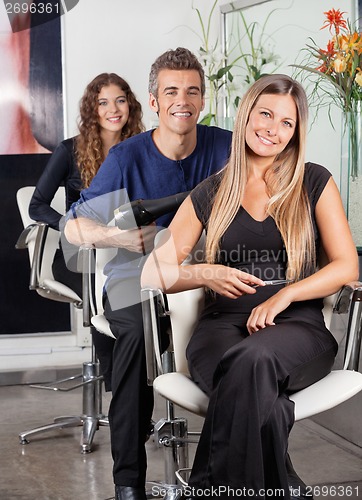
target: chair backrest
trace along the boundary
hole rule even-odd
[[[95,269],[95,314],[103,314],[103,306],[102,301],[104,285],[106,280],[106,276],[104,273],[104,268],[109,261],[116,256],[117,248],[99,248],[96,250]]]
[[[174,359],[176,371],[187,374],[189,374],[186,356],[186,348],[197,322],[204,303],[204,288],[198,288],[196,289],[167,295],[172,330],[172,334],[174,353]]]
[[[60,235],[58,231],[49,228],[47,236],[46,250],[43,255],[42,266],[39,281],[44,281],[44,279],[53,279],[52,268],[52,263],[56,249],[59,248],[59,239]],[[29,207],[31,199],[35,189],[35,186],[26,186],[19,189],[16,196],[19,210],[24,227],[25,228],[36,222],[29,217]],[[65,214],[65,191],[64,187],[60,187],[56,193],[50,206],[62,214]],[[27,245],[30,263],[32,265],[37,230],[34,227],[34,231],[30,232],[27,238]]]

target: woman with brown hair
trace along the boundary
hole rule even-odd
[[[294,422],[294,405],[287,395],[320,380],[331,370],[337,350],[337,342],[325,326],[322,312],[323,298],[334,293],[343,285],[358,278],[357,255],[336,185],[327,169],[314,163],[304,163],[308,110],[306,95],[300,84],[285,75],[269,75],[261,78],[246,92],[239,106],[234,129],[231,154],[226,168],[199,184],[181,206],[169,227],[170,234],[151,255],[144,268],[142,280],[144,285],[156,286],[170,293],[201,287],[207,287],[205,306],[187,349],[187,355],[191,376],[211,398],[189,483],[189,497],[216,495],[220,498],[247,496],[259,499],[282,497],[286,499],[306,498],[307,491],[293,492],[288,469],[288,436]],[[206,230],[205,260],[194,265],[180,265]],[[328,264],[318,268],[318,253],[323,248]]]
[[[111,147],[126,139],[143,131],[144,127],[142,123],[142,109],[134,94],[126,81],[115,73],[102,73],[93,79],[88,85],[80,102],[79,135],[62,141],[55,150],[38,182],[29,207],[29,214],[32,219],[47,223],[51,228],[59,230],[59,224],[64,214],[60,214],[51,207],[51,202],[60,185],[64,185],[66,198],[64,210],[68,211],[71,205],[79,199],[80,191],[88,186],[106,157]],[[82,275],[77,272],[76,259],[78,248],[73,252],[69,251],[70,257],[65,259],[62,248],[59,248],[55,255],[52,267],[54,278],[74,290],[78,295],[82,297]],[[94,334],[98,358],[102,353],[97,347],[97,337],[102,342],[111,342],[113,347],[113,339]],[[107,370],[102,367],[106,389],[110,390],[110,381],[106,375]],[[111,356],[107,355],[105,358],[109,366]]]

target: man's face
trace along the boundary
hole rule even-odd
[[[186,135],[195,129],[200,113],[204,107],[204,99],[201,93],[201,81],[200,76],[197,70],[171,70],[165,69],[160,71],[158,78],[158,98],[151,94],[150,95],[149,103],[152,110],[158,113],[159,119],[159,130],[162,132],[168,131],[175,134],[182,135]]]

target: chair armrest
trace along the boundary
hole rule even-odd
[[[349,369],[357,371],[359,370],[359,365],[361,348],[362,338],[362,283],[355,283],[352,295],[349,316],[347,334],[344,367],[345,369]]]
[[[33,233],[38,226],[38,224],[36,223],[32,223],[34,224],[31,224],[25,228],[23,230],[18,238],[17,243],[16,241],[15,248],[18,249],[27,249],[28,245],[28,240],[29,236]]]
[[[347,284],[342,287],[337,296],[336,301],[333,307],[333,312],[339,314],[344,314],[349,312],[349,309],[353,301],[362,300],[362,283],[358,281],[354,281]]]
[[[169,314],[166,308],[163,294],[160,289],[145,288],[141,290],[141,297],[143,321],[145,345],[146,364],[147,372],[147,381],[148,385],[152,385],[154,380],[158,375],[163,374],[161,341],[160,340],[159,318]]]
[[[348,369],[358,371],[359,367],[360,354],[361,350],[362,336],[362,283],[357,281],[346,284],[339,293],[334,306],[333,311],[339,314],[349,313],[345,350],[344,363],[344,369]]]
[[[39,281],[42,265],[42,261],[45,243],[49,227],[48,224],[41,222],[37,222],[26,227],[22,232],[15,246],[18,249],[27,248],[29,240],[29,237],[32,233],[37,228],[36,236],[35,238],[33,256],[31,265],[29,287],[30,290],[37,290],[39,287]]]
[[[87,327],[91,325],[91,316],[96,315],[94,307],[92,287],[92,274],[94,274],[95,259],[94,256],[94,248],[92,247],[81,246],[79,250],[78,261],[78,265],[82,270],[82,288],[83,310],[83,326]]]

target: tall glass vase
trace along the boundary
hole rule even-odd
[[[343,117],[341,153],[340,189],[344,206],[352,233],[354,241],[357,247],[362,248],[362,110],[361,101],[358,101],[355,112],[346,113]]]

